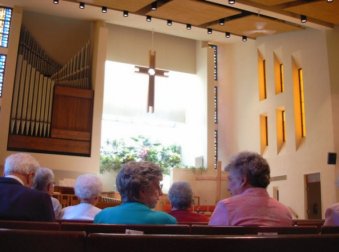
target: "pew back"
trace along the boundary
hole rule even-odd
[[[25,251],[26,252],[69,252],[85,252],[85,242],[86,236],[85,232],[65,232],[59,231],[37,230],[8,229],[7,229],[0,229],[0,251],[13,252]]]
[[[244,235],[253,234],[251,235],[260,234],[316,234],[320,233],[320,229],[316,226],[288,226],[282,227],[250,226],[218,226],[196,225],[191,225],[191,234],[212,235]]]
[[[128,225],[106,224],[80,223],[61,222],[61,230],[68,231],[84,231],[87,233],[126,233],[126,229],[131,230],[141,231],[145,234],[190,234],[190,225],[179,225],[181,224],[175,225]]]
[[[24,221],[4,220],[0,220],[0,228],[5,228],[20,229],[39,230],[60,230],[60,226],[58,222],[48,222],[28,221]]]
[[[87,242],[87,252],[108,251],[141,252],[174,252],[172,251],[181,252],[218,252],[222,251],[233,252],[260,252],[267,251],[282,252],[299,251],[325,252],[338,251],[339,245],[339,235],[313,235],[283,235],[261,236],[242,236],[188,235],[183,235],[179,236],[173,235],[132,235],[110,234],[97,234],[93,233],[88,235]]]
[[[339,234],[339,226],[322,226],[321,229],[321,233],[324,234]]]

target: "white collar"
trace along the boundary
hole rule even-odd
[[[7,177],[12,178],[16,180],[21,184],[25,186],[24,182],[18,177],[14,175],[8,175],[4,177]]]

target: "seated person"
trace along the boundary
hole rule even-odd
[[[326,226],[339,226],[339,203],[336,203],[326,209],[325,216],[325,221],[323,225]]]
[[[183,223],[183,222],[187,223],[198,222],[208,222],[209,218],[204,215],[195,213],[190,210],[193,200],[193,194],[192,190],[190,186],[187,182],[174,182],[169,190],[168,196],[171,204],[172,210],[168,213],[176,218],[178,223]]]
[[[157,202],[162,194],[160,183],[162,179],[162,173],[159,166],[150,162],[136,162],[132,161],[123,165],[123,166],[117,176],[116,181],[117,188],[121,196],[122,202],[120,205],[103,209],[99,214],[95,216],[94,223],[121,224],[175,224],[176,220],[174,217],[164,212],[152,210],[156,205]]]
[[[65,207],[62,211],[62,215],[61,219],[72,220],[93,220],[95,215],[101,211],[101,209],[94,206],[98,203],[99,197],[102,191],[102,183],[100,179],[96,175],[90,174],[85,174],[79,176],[76,180],[74,188],[75,194],[79,199],[80,203],[76,205]]]
[[[9,220],[44,221],[54,221],[54,213],[50,196],[46,193],[31,189],[33,179],[37,169],[40,166],[37,160],[30,155],[25,153],[15,153],[6,158],[4,166],[4,177],[0,177],[0,219]]]
[[[52,197],[52,195],[54,191],[54,174],[52,170],[48,168],[42,167],[40,167],[37,171],[33,180],[33,183],[32,188],[41,191],[48,193],[51,197],[52,204],[54,210],[55,218],[58,219],[61,217],[61,211],[62,207],[58,199]]]
[[[209,225],[236,226],[292,226],[292,217],[288,208],[269,196],[266,189],[270,181],[270,169],[266,160],[257,153],[247,152],[240,152],[224,169],[229,172],[228,183],[228,188],[232,195],[231,197],[218,202],[214,211],[210,219]]]

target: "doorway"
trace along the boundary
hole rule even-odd
[[[312,174],[309,174],[305,175],[305,181],[306,189],[305,187],[306,197],[306,215],[307,219],[322,219],[322,215],[321,194],[321,188],[320,173],[316,173]]]

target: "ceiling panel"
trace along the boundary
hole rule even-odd
[[[234,33],[234,34],[247,36],[251,38],[255,38],[260,36],[276,34],[285,32],[303,29],[301,27],[293,25],[261,16],[255,15],[251,15],[245,17],[236,19],[226,22],[223,26],[216,24],[210,27],[213,29],[220,31]]]
[[[158,18],[167,20],[168,19],[185,24],[188,23],[193,25],[198,26],[223,18],[238,14],[240,13],[240,11],[221,6],[199,1],[189,0],[176,0],[165,3],[161,6],[155,11],[151,11],[146,14]]]
[[[79,2],[83,2],[90,5],[101,6],[105,6],[110,9],[120,10],[124,10],[132,12],[136,12],[138,11],[144,7],[155,1],[153,0],[65,0],[68,1],[81,3]]]
[[[315,2],[307,3],[287,8],[285,10],[299,14],[301,14],[320,20],[334,24],[339,24],[339,1],[334,1],[330,3],[326,1],[322,1],[318,2]]]
[[[269,6],[273,6],[283,4],[294,2],[297,2],[294,0],[252,0],[247,2],[251,2],[256,3]]]

